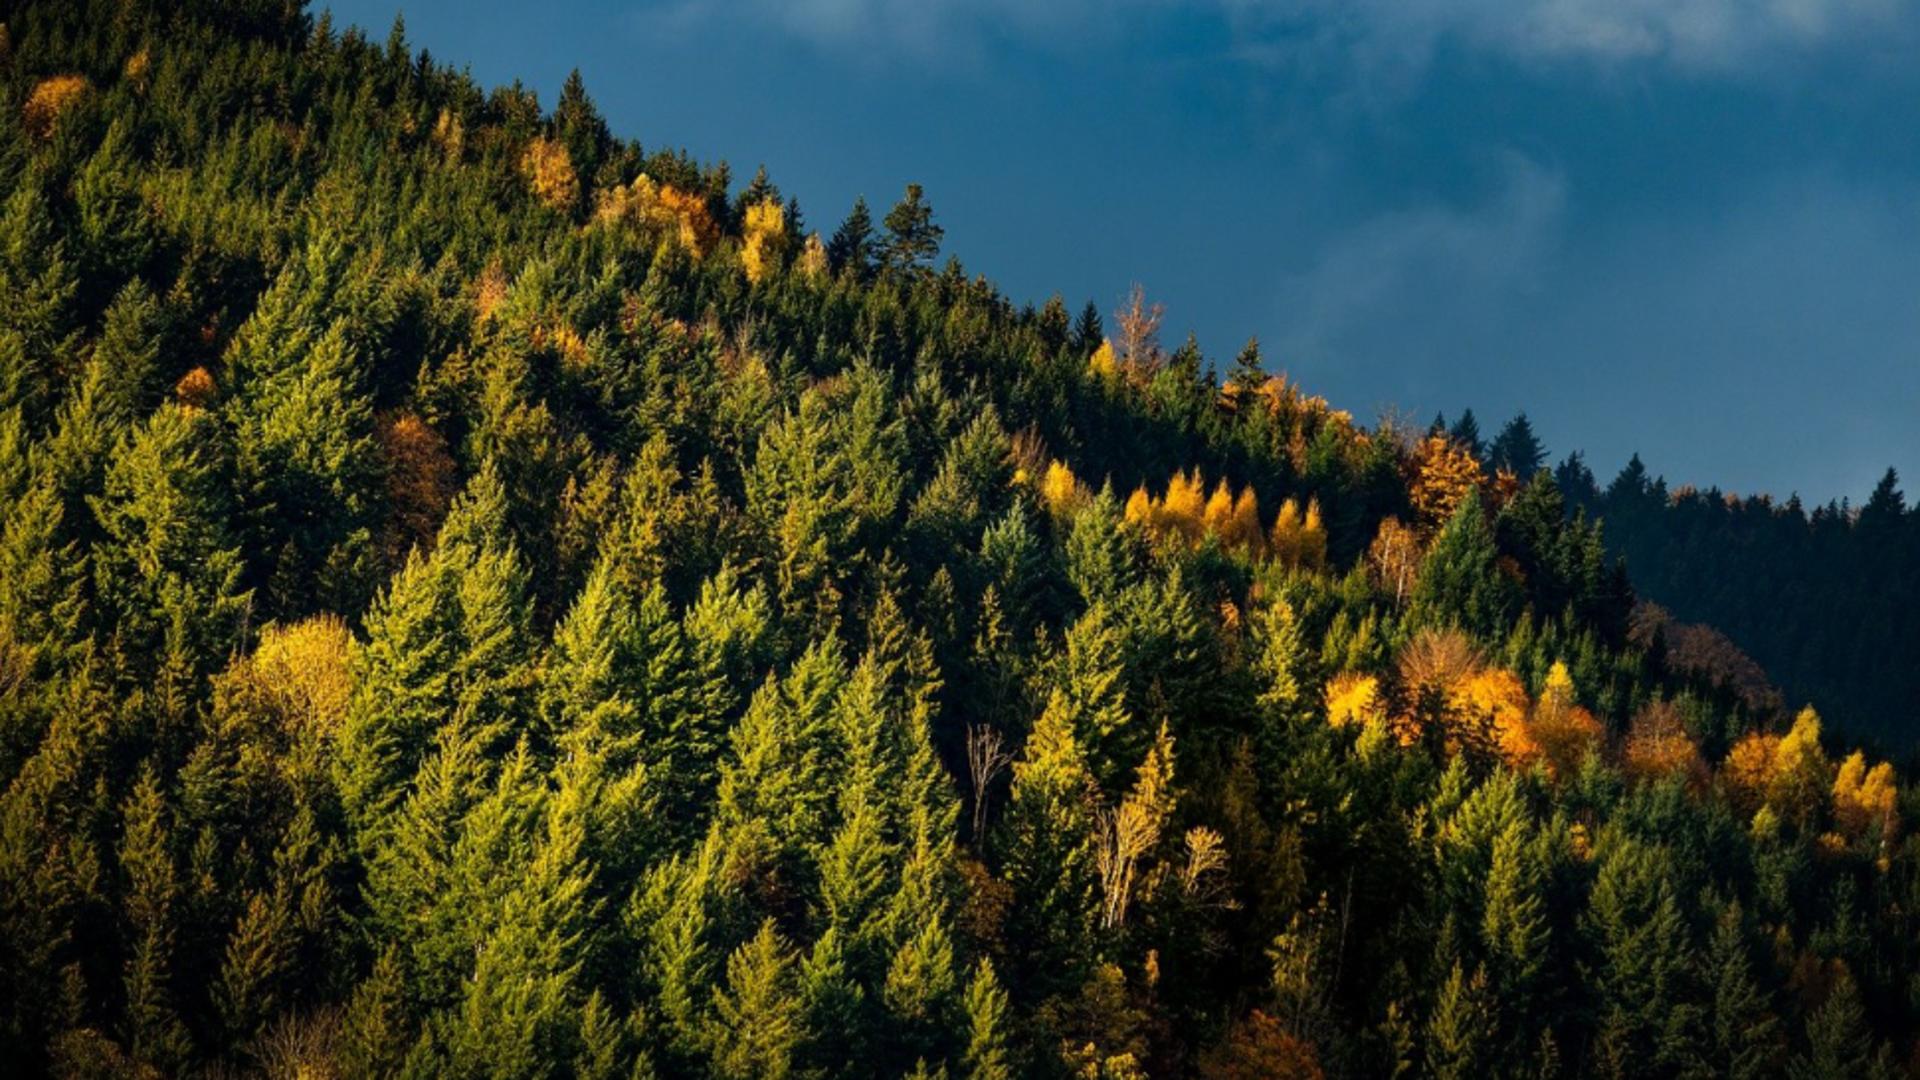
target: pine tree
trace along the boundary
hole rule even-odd
[[[1457,625],[1473,633],[1492,636],[1506,626],[1520,605],[1517,586],[1498,564],[1499,553],[1479,496],[1471,494],[1462,501],[1426,555],[1410,597],[1409,620],[1421,625]]]
[[[1487,448],[1482,441],[1480,429],[1472,408],[1467,408],[1449,429],[1436,419],[1436,428],[1446,431],[1454,442],[1463,447],[1474,457],[1483,459],[1487,457]]]
[[[0,402],[0,411],[16,408],[36,427],[52,409],[57,379],[69,368],[79,341],[75,307],[81,281],[64,239],[56,234],[56,224],[39,181],[16,183],[0,214]]]
[[[795,1059],[806,1033],[791,950],[770,920],[762,924],[757,934],[727,958],[725,985],[714,993],[711,1062],[716,1075],[734,1080],[783,1080],[794,1072]]]
[[[135,1059],[161,1070],[179,1069],[192,1051],[191,1039],[176,1009],[180,993],[174,981],[176,935],[177,871],[168,812],[158,777],[149,763],[122,808],[123,832],[120,848],[120,864],[127,881],[125,912],[130,940],[130,956],[125,977],[129,1048]]]
[[[901,200],[889,212],[883,220],[887,235],[881,250],[881,262],[888,271],[898,273],[924,268],[938,253],[945,231],[933,222],[931,206],[925,201],[921,184],[909,183]]]
[[[1440,992],[1428,1024],[1426,1057],[1428,1072],[1438,1080],[1469,1080],[1480,1075],[1492,1061],[1492,1018],[1486,998],[1486,980],[1483,972],[1476,970],[1471,979],[1466,976],[1457,960]]]
[[[1267,378],[1258,338],[1249,339],[1236,356],[1226,386],[1227,390],[1244,409],[1244,400],[1264,384]]]
[[[131,670],[158,677],[161,698],[197,693],[197,683],[239,643],[250,597],[241,588],[242,556],[225,528],[232,516],[223,434],[215,418],[190,406],[171,405],[161,408],[119,449],[109,470],[102,495],[89,501],[104,536],[94,553],[96,588],[106,628],[118,635],[120,650]]]
[[[1010,1044],[1011,1002],[997,980],[991,961],[983,957],[978,963],[968,983],[964,1001],[968,1027],[968,1040],[964,1055],[966,1080],[1011,1080],[1014,1073]]]
[[[1102,318],[1098,306],[1090,299],[1084,306],[1075,323],[1070,341],[1070,347],[1076,357],[1089,355],[1102,344],[1105,338]]]
[[[836,274],[849,274],[857,281],[864,281],[871,276],[876,255],[876,245],[872,219],[866,203],[863,197],[857,198],[848,216],[839,227],[827,245],[828,262]]]
[[[1035,944],[1026,954],[1023,977],[1036,985],[1075,986],[1078,967],[1086,962],[1084,944],[1092,928],[1095,908],[1091,802],[1095,788],[1076,731],[1073,707],[1064,691],[1055,690],[1013,767],[1012,789],[999,846],[1006,879],[1014,898],[1009,930],[1017,939]]]
[[[1789,1061],[1787,1073],[1794,1080],[1840,1080],[1844,1078],[1867,1080],[1890,1080],[1899,1074],[1884,1046],[1877,1047],[1867,1024],[1857,985],[1849,972],[1842,969],[1832,986],[1827,999],[1806,1021],[1808,1050]]]
[[[1765,995],[1753,977],[1739,904],[1730,902],[1717,921],[1707,957],[1707,973],[1712,982],[1712,1068],[1717,1074],[1741,1080],[1772,1075],[1782,1053],[1778,1019],[1771,1012]]]
[[[1505,425],[1488,450],[1487,459],[1491,470],[1512,473],[1523,482],[1528,481],[1544,465],[1547,455],[1534,433],[1524,412],[1517,415]]]

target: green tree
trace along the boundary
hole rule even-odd
[[[1523,412],[1518,414],[1504,426],[1489,448],[1487,453],[1489,467],[1494,470],[1511,472],[1524,483],[1543,467],[1547,455],[1534,433],[1526,416]]]
[[[965,1075],[969,1080],[1010,1080],[1014,1074],[1010,1044],[1011,1002],[999,983],[990,960],[982,957],[968,983],[964,1000],[968,1029],[967,1044],[964,1055]]]
[[[890,271],[903,272],[926,267],[938,253],[945,231],[933,222],[931,206],[925,201],[922,186],[916,183],[909,183],[901,200],[889,212],[883,220],[887,235],[881,249],[881,263]]]
[[[870,277],[876,256],[876,245],[872,217],[862,196],[856,199],[848,216],[835,232],[827,246],[827,252],[830,264],[836,273],[850,273],[855,280],[863,281]]]
[[[796,1056],[806,1035],[791,950],[770,920],[762,924],[757,934],[728,957],[725,984],[714,992],[711,1062],[716,1075],[740,1080],[782,1080],[793,1073]]]
[[[1456,625],[1478,635],[1498,635],[1519,609],[1518,587],[1498,563],[1499,554],[1494,535],[1478,493],[1469,492],[1437,537],[1423,561],[1411,595],[1408,619],[1418,625]]]
[[[240,586],[243,568],[240,549],[226,529],[232,515],[229,466],[223,430],[213,416],[191,406],[165,405],[120,446],[109,469],[102,495],[89,501],[104,537],[94,550],[95,589],[106,630],[116,636],[119,651],[131,671],[157,677],[156,693],[166,708],[176,709],[198,692],[200,681],[240,643],[251,597]]]
[[[1795,1080],[1839,1080],[1843,1078],[1865,1078],[1869,1080],[1889,1080],[1899,1074],[1885,1047],[1877,1046],[1867,1025],[1857,985],[1849,972],[1842,969],[1832,986],[1827,999],[1808,1019],[1806,1025],[1807,1051],[1789,1061],[1788,1074]]]
[[[1754,978],[1739,904],[1730,902],[1717,920],[1707,959],[1707,973],[1712,982],[1712,1068],[1717,1074],[1732,1078],[1752,1078],[1772,1075],[1783,1051],[1779,1022],[1770,1010],[1766,995]]]

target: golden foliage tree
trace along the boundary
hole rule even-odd
[[[1556,660],[1550,668],[1530,720],[1530,731],[1551,774],[1559,778],[1570,776],[1577,770],[1588,755],[1600,749],[1605,731],[1596,717],[1577,703],[1575,684],[1565,663]]]
[[[44,139],[51,135],[61,118],[89,92],[90,84],[85,76],[76,74],[64,74],[46,78],[35,86],[23,108],[22,125],[30,136]]]
[[[174,388],[175,397],[183,404],[198,408],[210,408],[217,402],[219,395],[219,385],[205,366],[196,366],[179,379]]]
[[[1532,732],[1529,720],[1531,702],[1521,681],[1514,673],[1504,668],[1485,667],[1469,675],[1452,689],[1449,696],[1449,712],[1489,732],[1495,749],[1503,760],[1513,767],[1525,767],[1541,757],[1542,751]]]
[[[389,565],[398,565],[412,548],[430,546],[459,487],[455,464],[444,437],[411,411],[381,415],[376,424],[376,438],[384,462],[387,502],[391,512],[382,534],[382,548]]]
[[[1156,522],[1163,530],[1172,529],[1194,543],[1202,535],[1205,500],[1203,479],[1196,468],[1190,477],[1187,472],[1176,472],[1170,481],[1155,518]]]
[[[1088,372],[1099,379],[1110,381],[1118,378],[1119,370],[1115,350],[1110,340],[1103,339],[1101,343],[1089,356],[1087,367]]]
[[[521,158],[520,167],[534,195],[551,208],[570,214],[580,199],[580,182],[565,144],[543,137],[537,137],[530,141]]]
[[[1377,678],[1363,673],[1349,671],[1336,674],[1326,684],[1324,695],[1328,721],[1335,727],[1358,726],[1384,720],[1386,713]]]
[[[1039,493],[1043,502],[1053,514],[1061,518],[1070,518],[1092,501],[1092,492],[1075,475],[1069,466],[1058,460],[1053,460],[1049,464],[1041,481]]]
[[[670,240],[679,244],[697,258],[706,255],[719,240],[720,231],[704,198],[655,181],[643,172],[627,185],[618,185],[601,192],[596,199],[594,223],[603,228],[629,228],[637,231],[650,242]]]
[[[1296,499],[1289,498],[1283,501],[1270,532],[1268,548],[1273,558],[1286,566],[1313,569],[1324,569],[1327,539],[1317,500],[1309,499],[1303,515]]]
[[[1892,764],[1883,761],[1868,769],[1864,754],[1856,749],[1839,767],[1832,790],[1834,827],[1847,840],[1860,839],[1877,825],[1883,845],[1892,839],[1897,830],[1897,813],[1898,783]]]
[[[818,232],[809,233],[802,247],[798,262],[801,273],[810,281],[819,281],[827,278],[829,263],[827,250]]]
[[[1644,780],[1657,780],[1679,777],[1696,789],[1703,787],[1707,778],[1707,770],[1696,745],[1687,732],[1681,711],[1673,702],[1657,700],[1649,703],[1637,713],[1630,726],[1623,753],[1623,765],[1627,775]]]
[[[1720,783],[1731,799],[1745,810],[1767,809],[1777,819],[1791,821],[1805,828],[1828,799],[1833,782],[1831,766],[1820,743],[1821,721],[1816,711],[1809,707],[1802,709],[1785,735],[1751,731],[1734,745],[1720,771]]]
[[[780,263],[788,242],[784,209],[778,201],[768,199],[749,207],[745,216],[742,255],[743,264],[749,281],[757,285]]]
[[[321,733],[332,731],[344,714],[353,688],[349,665],[353,637],[341,617],[325,613],[290,625],[268,627],[262,634],[258,646],[246,665],[247,674],[261,694],[276,704],[276,711],[292,735],[304,729]]]
[[[1462,500],[1484,482],[1482,465],[1469,450],[1442,434],[1432,434],[1420,442],[1412,458],[1408,489],[1410,500],[1415,510],[1419,527],[1424,534],[1433,535],[1451,518]]]
[[[1366,559],[1369,573],[1376,586],[1391,595],[1396,606],[1404,604],[1411,592],[1423,555],[1423,548],[1417,534],[1394,517],[1389,516],[1383,520],[1367,552]]]

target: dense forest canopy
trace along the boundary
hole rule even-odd
[[[393,35],[382,45],[279,0],[0,3],[0,1040],[16,1069],[65,1075],[754,1077],[1901,1076],[1920,1062],[1920,844],[1909,778],[1824,731],[1820,715],[1687,658],[1641,607],[1590,508],[1613,520],[1640,494],[1545,468],[1536,442],[1353,418],[1270,371],[1255,342],[1225,364],[1160,339],[1160,312],[1138,292],[1117,311],[1019,306],[948,258],[929,192],[811,223],[774,183],[615,137],[575,77],[549,111],[523,86],[486,90]],[[1915,529],[1905,508],[1845,520],[1849,537]],[[1911,540],[1868,548],[1912,581]],[[1767,596],[1728,563],[1715,584]]]

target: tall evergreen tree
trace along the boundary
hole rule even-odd
[[[886,236],[881,252],[881,262],[889,271],[902,272],[925,267],[937,255],[944,235],[944,229],[933,223],[931,206],[926,202],[921,184],[909,183],[901,200],[889,211],[884,220]]]

